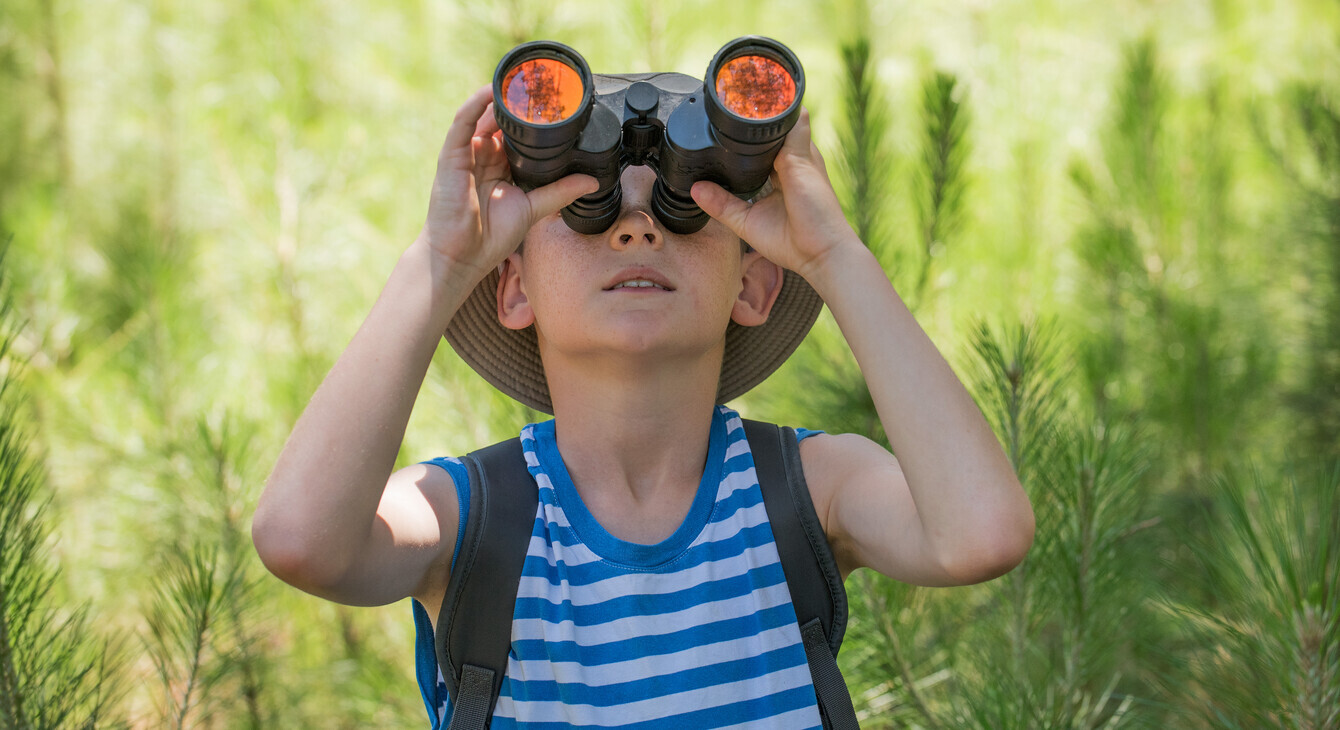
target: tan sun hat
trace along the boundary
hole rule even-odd
[[[501,274],[496,270],[485,277],[456,312],[445,333],[447,341],[464,361],[491,385],[530,408],[549,414],[554,412],[533,325],[517,331],[504,327],[497,317],[496,293]],[[723,403],[742,395],[773,373],[796,349],[816,320],[824,302],[803,277],[790,270],[784,270],[783,286],[765,323],[751,328],[730,321],[727,330],[724,356],[716,401]]]

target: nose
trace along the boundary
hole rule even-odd
[[[617,250],[625,250],[635,245],[642,244],[648,245],[655,251],[663,246],[663,237],[648,211],[635,208],[624,211],[607,233],[610,246]]]

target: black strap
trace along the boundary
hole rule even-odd
[[[493,687],[496,674],[493,670],[468,664],[464,666],[457,692],[452,718],[448,730],[470,730],[486,728],[491,717],[493,701],[497,693]]]
[[[808,663],[819,704],[824,728],[831,730],[860,730],[849,692],[834,656],[831,652],[819,619],[815,617],[802,627],[801,632]]]
[[[462,540],[438,619],[435,641],[437,656],[455,708],[449,730],[482,730],[487,727],[506,667],[510,643],[514,601],[538,505],[538,489],[526,466],[521,440],[514,438],[475,452],[462,459],[469,471],[471,500]],[[469,617],[462,622],[452,617]]]
[[[847,615],[847,599],[841,575],[808,491],[800,459],[797,438],[792,429],[750,420],[743,420],[768,516],[802,633],[808,662],[826,729],[859,728],[851,700],[835,659],[844,637]]]
[[[841,575],[808,491],[799,455],[797,439],[792,429],[752,420],[743,420],[767,512],[798,618],[803,627],[812,618],[820,618],[832,654],[836,656],[843,640],[848,612],[847,598]]]

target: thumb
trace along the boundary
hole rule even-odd
[[[708,181],[700,181],[693,184],[690,193],[694,200],[708,215],[724,224],[738,236],[747,239],[744,235],[745,223],[752,204],[738,198],[715,183]]]
[[[540,220],[565,207],[584,195],[596,192],[599,188],[597,180],[592,176],[581,174],[572,174],[546,185],[534,189],[526,194],[530,205],[532,225]]]

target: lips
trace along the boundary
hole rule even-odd
[[[625,269],[621,271],[609,280],[604,288],[605,291],[623,290],[642,291],[674,291],[675,289],[666,278],[654,269],[642,267]]]

